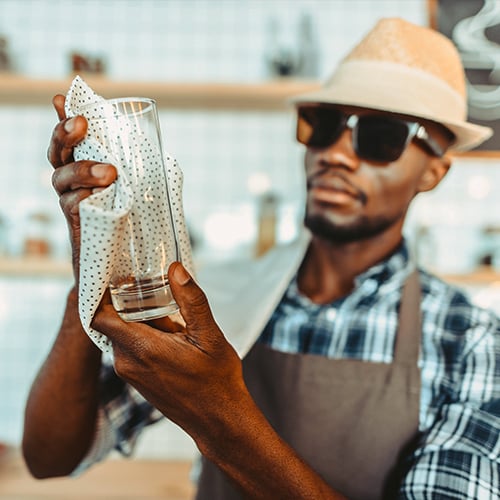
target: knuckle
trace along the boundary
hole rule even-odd
[[[114,369],[116,373],[119,377],[124,379],[128,379],[132,370],[131,369],[131,364],[128,358],[122,351],[120,348],[115,347],[113,351],[114,355]]]
[[[216,324],[207,298],[203,291],[199,289],[198,293],[192,295],[189,300],[189,304],[187,306],[189,310],[189,314],[186,318],[187,330],[199,331],[212,326],[218,329]]]
[[[59,175],[58,170],[54,170],[54,171],[51,178],[52,186],[57,193],[59,193]]]
[[[190,306],[198,310],[201,310],[208,309],[209,305],[208,304],[208,300],[205,294],[199,287],[195,294],[194,292],[190,300]]]
[[[86,160],[80,160],[72,164],[72,182],[71,184],[73,188],[77,186],[84,185],[86,181],[90,176],[90,162]]]
[[[59,204],[64,214],[67,216],[69,215],[71,210],[71,206],[69,198],[71,198],[67,195],[61,195],[59,199]]]
[[[114,360],[115,370],[118,376],[127,380],[137,379],[139,375],[145,367],[149,366],[150,362],[150,358],[149,354],[150,350],[148,343],[140,338],[136,337],[131,339],[127,339],[126,343],[119,342],[119,343],[114,342]]]
[[[64,149],[63,132],[63,126],[61,121],[54,128],[51,137],[49,145],[47,151],[47,158],[53,167],[56,168],[63,164],[61,156],[62,150]]]
[[[51,179],[54,190],[60,195],[61,195],[64,190],[64,177],[65,171],[64,167],[59,167],[61,168],[56,168],[52,174],[52,178]]]
[[[68,220],[74,223],[79,220],[79,203],[84,199],[90,194],[90,190],[78,190],[76,191],[72,191],[65,193],[60,196],[59,201],[60,206]]]

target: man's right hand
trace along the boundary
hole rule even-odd
[[[76,281],[78,281],[79,270],[80,232],[79,203],[93,193],[105,188],[117,179],[117,172],[114,166],[89,160],[74,161],[73,148],[84,139],[87,132],[87,121],[82,115],[67,119],[64,109],[65,96],[57,94],[52,101],[60,121],[54,129],[48,151],[48,159],[55,169],[52,178],[52,184],[59,196],[60,205],[67,220],[71,239],[73,267]]]
[[[84,117],[78,116],[68,119],[64,111],[65,96],[58,95],[52,100],[60,121],[54,129],[48,152],[48,159],[54,168],[53,185],[59,196],[61,206],[68,223],[73,253],[73,264],[76,283],[68,296],[64,317],[58,334],[32,386],[26,402],[22,449],[27,466],[33,475],[38,478],[69,475],[81,461],[89,449],[95,436],[99,397],[99,377],[101,366],[101,351],[86,334],[79,320],[78,305],[78,293],[80,234],[79,203],[98,189],[104,189],[117,178],[116,169],[110,165],[100,164],[94,161],[74,161],[73,148],[83,140],[87,132],[87,122]]]

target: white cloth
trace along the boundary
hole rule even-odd
[[[90,159],[113,164],[118,169],[118,178],[112,185],[100,192],[92,195],[81,202],[79,206],[81,234],[79,295],[79,313],[82,324],[87,334],[103,352],[111,354],[111,343],[105,336],[93,329],[90,325],[96,310],[109,283],[114,266],[119,265],[118,247],[125,231],[127,222],[134,200],[125,175],[120,175],[121,168],[120,161],[112,152],[106,150],[96,139],[90,126],[86,138],[74,148],[74,160]],[[170,199],[175,217],[174,223],[180,250],[180,260],[192,274],[193,268],[190,242],[184,218],[182,199],[183,174],[175,159],[165,154],[165,163]],[[73,81],[67,94],[65,104],[66,115],[70,117],[86,113],[81,110],[84,105],[106,102],[103,98],[95,93],[78,75]]]
[[[216,321],[241,358],[248,352],[264,328],[280,301],[290,281],[298,270],[310,242],[310,233],[305,229],[298,239],[290,243],[275,247],[258,260],[243,262],[226,263],[218,266],[211,266],[200,269],[197,275],[197,281],[205,292]]]

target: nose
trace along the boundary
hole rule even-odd
[[[358,169],[360,164],[360,158],[355,154],[352,138],[352,131],[348,128],[346,128],[335,143],[318,151],[318,160],[326,165],[332,165],[343,166],[348,169],[353,171]]]

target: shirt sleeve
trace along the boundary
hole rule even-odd
[[[442,419],[425,439],[423,443],[413,456],[410,469],[401,486],[399,499],[426,499],[431,498],[454,499],[474,498],[487,500],[500,498],[499,432],[500,426],[500,418],[481,410],[456,404],[449,406],[444,412]]]
[[[117,376],[110,361],[104,361],[101,369],[100,380],[100,399],[96,423],[96,429],[93,441],[86,455],[71,475],[77,476],[94,464],[103,460],[113,449],[125,456],[131,455],[140,432],[147,426],[161,419],[163,415],[140,395],[136,390]]]
[[[435,423],[422,436],[419,446],[409,459],[407,473],[401,485],[399,499],[452,499],[475,498],[484,500],[500,498],[500,330],[497,322],[488,326],[477,326],[468,331],[467,336],[462,345],[462,354],[460,362],[450,368],[450,381],[448,387],[442,387],[444,395],[436,413]]]

